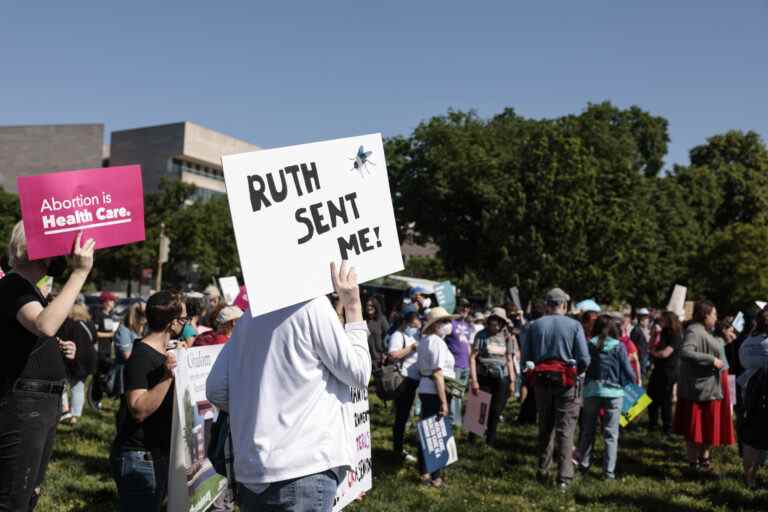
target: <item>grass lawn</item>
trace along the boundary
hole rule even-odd
[[[535,481],[535,427],[521,427],[506,422],[501,425],[499,436],[500,450],[491,449],[480,443],[473,447],[461,439],[458,444],[460,460],[445,471],[446,488],[438,490],[419,485],[416,465],[398,463],[391,454],[391,412],[371,394],[372,407],[374,487],[365,499],[347,508],[354,512],[392,511],[558,511],[584,510],[589,511],[768,511],[768,490],[749,491],[740,483],[740,464],[735,448],[715,450],[713,458],[721,479],[692,478],[685,475],[684,448],[681,438],[665,439],[659,434],[648,434],[642,426],[644,416],[628,431],[622,429],[616,482],[605,482],[600,479],[600,462],[596,461],[589,475],[574,484],[568,493],[562,494]],[[110,475],[107,457],[114,430],[115,402],[110,402],[100,416],[90,410],[75,428],[61,426],[45,486],[45,493],[38,510],[47,511],[104,511],[116,509],[116,491]],[[515,417],[517,406],[511,403],[504,414],[508,420]],[[598,442],[596,456],[602,455],[602,442]]]

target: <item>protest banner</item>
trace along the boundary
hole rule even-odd
[[[469,431],[481,436],[485,435],[487,427],[488,415],[490,409],[491,395],[490,393],[480,390],[477,394],[469,393],[466,405],[466,409],[463,418],[463,425]]]
[[[736,332],[740,333],[744,330],[745,322],[745,318],[743,312],[739,311],[736,316],[732,322],[732,326]]]
[[[674,288],[669,301],[665,310],[675,313],[681,319],[685,317],[685,300],[687,292],[687,288],[684,286],[675,284]]]
[[[333,512],[337,512],[341,510],[360,496],[372,488],[372,474],[370,420],[368,393],[367,388],[357,388],[351,387],[350,391],[354,424],[354,430],[352,442],[354,446],[355,457],[352,469],[346,473],[345,478],[340,482],[333,505]]]
[[[445,418],[441,417],[433,416],[421,421],[417,422],[417,428],[420,444],[420,448],[424,457],[425,466],[428,473],[432,473],[449,465],[457,461],[458,459],[456,444],[451,425],[445,422]]]
[[[77,232],[84,230],[84,240],[91,237],[95,239],[97,249],[122,245],[145,240],[143,193],[141,171],[138,165],[66,171],[32,176],[18,176],[17,183],[29,258],[33,260],[71,254]]]
[[[349,259],[361,283],[402,270],[403,264],[392,204],[381,134],[363,136],[226,156],[222,160],[229,205],[245,284],[250,292],[249,303],[253,316],[266,313],[333,292],[328,264]]]
[[[650,404],[652,401],[646,393],[644,388],[636,384],[628,384],[624,389],[624,395],[621,416],[619,421],[621,427],[625,427],[641,414]]]
[[[227,305],[233,305],[235,300],[240,292],[240,287],[237,280],[236,276],[228,276],[219,278],[219,283],[222,293],[224,299]]]
[[[216,473],[206,455],[207,448],[211,433],[211,428],[218,414],[217,408],[208,402],[205,391],[207,378],[213,365],[224,345],[207,346],[176,350],[177,364],[175,371],[175,399],[172,426],[172,436],[168,488],[168,510],[196,512],[205,511],[226,488],[228,480]]]
[[[513,303],[518,309],[518,310],[522,311],[522,305],[519,293],[518,287],[511,287],[508,291],[509,297]]]
[[[453,314],[456,307],[455,286],[449,281],[443,281],[434,286],[434,290],[439,306],[443,307],[449,314]]]

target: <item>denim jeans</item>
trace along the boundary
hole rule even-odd
[[[422,405],[421,416],[421,420],[437,415],[440,410],[440,400],[436,394],[422,394],[419,395]],[[419,444],[418,457],[419,465],[421,474],[425,474],[426,471],[424,463],[423,453]],[[452,425],[452,418],[450,414],[444,418],[447,425]],[[439,470],[431,474],[432,479],[440,478],[441,472]]]
[[[462,398],[452,397],[450,400],[450,408],[454,427],[462,427]],[[469,368],[461,368],[455,367],[455,379],[463,384],[466,391],[469,376]]]
[[[29,391],[11,391],[0,398],[0,511],[30,511],[35,508],[39,494],[35,490],[41,486],[52,451],[58,422],[61,415],[61,395]]]
[[[255,493],[242,484],[238,484],[238,502],[241,512],[331,512],[338,485],[336,474],[331,469],[323,472],[280,482],[272,483],[262,493]]]
[[[81,417],[85,400],[85,383],[81,380],[70,379],[71,394],[72,396],[70,406],[70,412],[73,417]]]
[[[123,451],[111,453],[110,460],[112,467],[113,477],[117,485],[119,501],[119,511],[124,512],[136,511],[147,512],[159,511],[166,494],[169,463],[168,456],[152,457],[149,452],[141,451]]]
[[[406,377],[400,385],[400,391],[398,395],[394,400],[395,414],[395,421],[393,427],[393,450],[395,454],[399,456],[403,451],[406,425],[410,416],[419,382],[420,381]]]
[[[603,475],[612,479],[615,475],[615,468],[617,459],[619,432],[619,422],[623,401],[622,397],[615,398],[589,397],[584,399],[584,406],[582,416],[582,423],[579,450],[581,457],[579,464],[584,471],[589,468],[600,409],[604,408],[603,427],[604,448],[603,465]]]

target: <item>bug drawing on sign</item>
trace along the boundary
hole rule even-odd
[[[372,153],[372,151],[365,151],[362,145],[359,148],[355,157],[349,159],[353,161],[353,169],[350,170],[356,170],[360,173],[361,177],[364,177],[363,170],[365,170],[368,174],[372,174],[368,168],[368,164],[373,165],[376,164],[368,159]]]

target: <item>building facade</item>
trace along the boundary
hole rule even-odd
[[[104,124],[69,124],[57,125],[0,126],[0,187],[10,192],[17,192],[16,177],[43,174],[48,172],[102,167],[104,159],[103,151],[104,131]]]
[[[198,197],[205,198],[218,193],[225,193],[225,188],[221,162],[222,155],[259,150],[258,146],[190,122],[169,124],[112,132],[111,137],[109,164],[113,166],[133,164],[141,164],[145,193],[157,191],[162,177],[196,185],[198,189]]]

